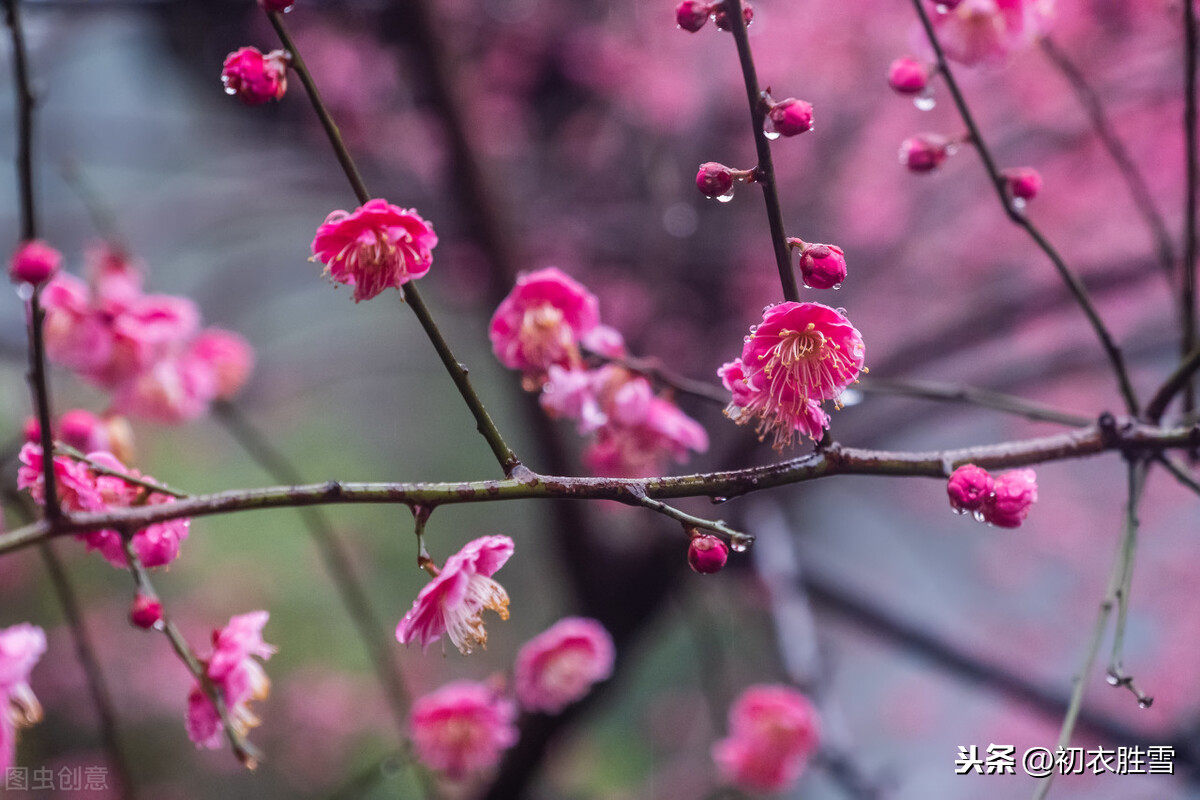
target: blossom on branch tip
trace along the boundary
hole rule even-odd
[[[282,50],[274,50],[266,54],[254,47],[242,47],[228,55],[224,61],[221,78],[226,94],[237,97],[245,104],[251,106],[261,105],[271,100],[280,100],[287,91],[287,75],[289,56]]]
[[[797,239],[788,239],[788,244],[800,247],[799,267],[804,285],[809,288],[822,289],[838,288],[847,278],[847,267],[843,249],[835,245],[805,243]]]
[[[787,686],[759,684],[748,688],[737,698],[729,713],[729,736],[713,745],[712,755],[724,780],[741,789],[759,792],[778,792],[791,788],[802,774],[808,759],[816,751],[820,738],[819,715],[814,705],[803,694]]]
[[[223,700],[232,726],[237,733],[243,736],[261,721],[250,709],[249,702],[266,699],[269,694],[270,682],[258,659],[267,660],[277,649],[263,642],[261,631],[270,617],[267,611],[256,611],[232,617],[225,628],[212,631],[213,653],[207,658],[201,659],[206,675]],[[186,726],[188,735],[198,748],[219,749],[223,744],[222,722],[216,708],[201,686],[197,683],[189,693]]]
[[[409,281],[423,277],[429,270],[432,260],[432,250],[439,241],[431,225],[413,209],[403,209],[376,197],[352,212],[337,210],[331,213],[317,231],[311,246],[313,258],[325,264],[327,274],[335,281],[353,287],[355,302],[373,298],[388,288],[399,288]]]
[[[711,198],[724,198],[732,195],[735,180],[734,171],[730,168],[717,162],[707,162],[700,165],[695,181],[698,189],[704,196]]]
[[[10,261],[9,274],[13,283],[26,283],[35,286],[40,286],[58,272],[61,266],[62,256],[60,252],[42,240],[34,239],[22,243],[14,253]]]
[[[589,618],[569,617],[561,620],[523,645],[518,653],[514,668],[514,681],[517,698],[524,709],[553,714],[560,712],[568,705],[582,699],[595,683],[605,680],[611,675],[615,658],[615,651],[611,635],[598,621]]]
[[[494,535],[475,539],[447,559],[446,564],[420,592],[412,607],[396,627],[396,638],[402,644],[418,641],[425,650],[445,632],[462,654],[467,655],[476,647],[486,647],[487,636],[482,617],[484,609],[492,609],[503,619],[507,619],[509,598],[503,587],[491,577],[514,553],[513,541],[508,536]]]
[[[519,275],[514,287],[499,305],[489,324],[489,336],[495,355],[505,366],[525,372],[527,389],[534,390],[540,387],[541,380],[552,363],[567,368],[580,364],[579,344],[599,325],[598,299],[589,290],[557,268],[551,267]]]
[[[1005,182],[1006,188],[1010,196],[1016,200],[1025,201],[1031,200],[1039,194],[1043,183],[1040,174],[1036,169],[1029,167],[1018,167],[1004,170],[1001,174]]]
[[[765,309],[762,323],[752,328],[745,341],[741,357],[724,365],[717,373],[733,396],[725,414],[740,425],[755,420],[760,439],[771,433],[774,448],[780,450],[791,444],[797,432],[816,440],[830,422],[820,403],[832,399],[838,408],[840,395],[857,377],[863,366],[865,348],[861,335],[839,311],[817,303],[800,303],[788,301]]]
[[[788,98],[771,105],[766,114],[763,127],[768,137],[781,136],[789,137],[801,134],[812,129],[813,125],[813,108],[811,104],[805,101],[794,98]]]
[[[920,173],[931,172],[941,165],[950,154],[950,140],[945,137],[934,134],[920,134],[906,139],[902,142],[899,154],[900,163],[907,167],[910,171]]]
[[[1038,495],[1035,470],[1029,469],[1021,469],[1003,473],[995,478],[992,492],[986,499],[981,508],[983,520],[998,527],[1009,528],[1019,527],[1026,518],[1033,504],[1038,499]]]
[[[676,22],[681,29],[691,32],[697,32],[703,27],[710,17],[711,11],[709,4],[699,0],[682,0],[675,8]]]
[[[15,762],[17,730],[37,724],[42,718],[42,709],[29,684],[31,671],[44,653],[47,645],[44,631],[38,627],[25,622],[0,630],[0,770],[6,773]]]
[[[700,574],[713,574],[723,569],[727,561],[729,549],[727,544],[718,537],[710,534],[701,534],[697,532],[691,537],[688,553],[688,563],[692,570]]]
[[[457,680],[417,699],[413,704],[411,716],[412,741],[418,759],[428,767],[456,780],[496,765],[502,752],[516,743],[519,734],[515,725],[516,711],[514,702],[500,696],[491,688],[481,683]]]
[[[925,90],[928,84],[929,68],[926,64],[917,59],[905,56],[894,60],[889,67],[888,76],[889,86],[899,94],[916,94]]]
[[[157,598],[139,591],[136,595],[130,609],[129,616],[131,624],[143,629],[153,629],[161,622],[163,614],[163,605]]]

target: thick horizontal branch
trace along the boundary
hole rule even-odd
[[[1107,415],[1095,424],[1063,434],[961,449],[931,452],[883,451],[832,445],[812,453],[776,464],[738,470],[640,479],[546,476],[521,468],[509,479],[451,483],[358,483],[331,481],[318,484],[230,490],[162,504],[66,515],[57,521],[43,520],[0,536],[0,555],[57,536],[98,529],[144,527],[155,522],[249,510],[347,503],[392,503],[432,507],[451,504],[544,498],[618,501],[633,506],[644,505],[644,498],[711,497],[715,502],[759,490],[837,475],[864,475],[943,478],[958,465],[972,462],[985,468],[1000,469],[1090,456],[1111,451],[1132,454],[1156,454],[1171,449],[1200,447],[1200,425],[1165,429]]]

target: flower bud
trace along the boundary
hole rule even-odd
[[[1042,178],[1036,170],[1030,167],[1019,167],[1005,170],[1002,174],[1009,193],[1013,198],[1027,201],[1033,199],[1040,191],[1042,187]]]
[[[283,50],[274,50],[266,54],[253,47],[244,47],[228,55],[223,65],[222,80],[227,94],[237,97],[248,106],[261,105],[273,99],[280,100],[287,90],[287,76],[288,58]]]
[[[131,606],[129,618],[132,624],[143,629],[152,629],[162,621],[163,609],[162,604],[157,598],[138,592]]]
[[[111,450],[106,424],[93,413],[84,409],[74,409],[63,413],[58,422],[58,439],[67,445],[85,453]]]
[[[26,283],[38,286],[50,279],[60,269],[62,257],[58,251],[43,241],[35,239],[23,242],[12,257],[10,264],[10,277],[14,283]]]
[[[903,94],[915,94],[921,92],[927,87],[928,79],[928,70],[925,64],[912,57],[903,57],[895,60],[890,66],[888,74],[888,83],[894,91]]]
[[[25,419],[22,430],[25,442],[40,445],[41,427],[39,421],[36,417],[30,416]]]
[[[818,289],[837,288],[847,277],[847,267],[843,250],[835,245],[817,244],[805,244],[802,249],[799,264],[804,284],[808,287]]]
[[[952,473],[948,481],[947,490],[951,507],[959,513],[979,511],[992,493],[993,489],[993,478],[986,470],[970,463],[959,467]]]
[[[280,12],[285,13],[291,10],[296,0],[258,0],[259,5],[267,12]]]
[[[692,537],[689,547],[688,556],[688,563],[695,572],[702,574],[711,574],[720,571],[726,564],[728,557],[728,546],[718,537],[708,534],[697,534]]]
[[[724,3],[721,3],[715,7],[714,22],[720,30],[728,31],[732,31],[732,25]],[[747,26],[752,22],[754,14],[753,9],[749,3],[743,0],[742,4],[742,14],[744,22]]]
[[[675,10],[676,20],[679,27],[690,32],[697,32],[704,26],[710,15],[711,10],[709,5],[701,0],[682,0]]]
[[[901,163],[911,171],[921,173],[933,171],[944,162],[948,155],[949,141],[944,137],[934,134],[921,134],[907,139],[902,143],[899,154]]]
[[[716,198],[732,194],[735,179],[732,169],[722,164],[715,162],[706,162],[701,165],[696,177],[696,185],[700,192],[707,197]]]
[[[768,135],[773,133],[784,136],[794,136],[811,130],[813,126],[813,108],[811,104],[791,97],[771,106],[764,122],[764,129]]]
[[[985,521],[998,527],[1011,528],[1019,527],[1026,518],[1033,503],[1037,501],[1038,497],[1035,471],[1030,468],[1003,473],[995,479],[992,494],[988,496],[981,509]]]

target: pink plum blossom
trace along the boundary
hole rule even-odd
[[[992,493],[994,482],[992,476],[984,469],[972,464],[967,464],[956,468],[948,479],[947,488],[951,508],[960,513],[979,511]]]
[[[262,640],[262,630],[269,618],[267,611],[255,611],[231,618],[226,628],[213,632],[213,652],[208,658],[202,659],[208,677],[225,702],[233,728],[243,735],[261,722],[249,707],[251,701],[266,699],[269,693],[270,682],[258,659],[267,660],[277,649]],[[198,748],[216,749],[223,746],[223,731],[220,718],[210,699],[197,683],[189,693],[186,720],[188,735]]]
[[[469,654],[477,646],[486,647],[487,636],[482,617],[484,609],[492,609],[503,619],[507,619],[509,598],[503,587],[491,577],[513,555],[514,545],[508,536],[494,535],[475,539],[449,558],[442,569],[420,592],[412,607],[397,626],[396,637],[401,644],[418,641],[425,650],[445,632],[462,654]]]
[[[569,617],[561,620],[523,645],[517,656],[514,668],[515,691],[521,706],[528,710],[554,714],[585,696],[594,684],[606,679],[611,675],[615,658],[614,646],[610,634],[598,621],[589,618]]]
[[[607,395],[602,404],[609,421],[597,430],[595,440],[584,453],[585,464],[596,474],[618,477],[635,477],[655,474],[661,471],[663,459],[669,456],[681,463],[687,459],[689,451],[705,452],[710,441],[704,428],[681,410],[671,401],[655,395],[646,378],[630,377],[624,369],[609,367],[608,376],[616,378],[605,391]]]
[[[792,788],[819,744],[819,717],[815,707],[804,695],[788,686],[759,684],[749,687],[738,697],[729,713],[730,736],[714,744],[712,754],[723,779],[741,789],[758,792],[778,792]]]
[[[46,638],[42,628],[26,623],[22,623],[0,630],[0,772],[6,772],[15,762],[17,730],[38,723],[42,716],[42,709],[29,684],[31,671],[46,650]]]
[[[1021,469],[1003,473],[995,478],[992,492],[982,505],[983,518],[987,522],[998,527],[1011,528],[1019,527],[1026,518],[1033,504],[1038,498],[1038,494],[1035,471],[1031,469]]]
[[[329,214],[317,231],[311,246],[314,257],[325,265],[327,274],[336,282],[354,287],[354,300],[358,302],[373,298],[388,288],[399,288],[409,281],[421,278],[428,272],[432,262],[432,250],[439,240],[432,226],[413,209],[403,209],[377,197],[352,212],[337,210]]]
[[[210,327],[202,332],[191,344],[188,353],[192,358],[207,365],[214,373],[216,380],[216,398],[223,400],[233,398],[246,382],[254,366],[254,352],[246,340],[239,334],[214,327]]]
[[[44,241],[36,239],[21,243],[11,258],[9,270],[10,277],[14,283],[26,283],[39,286],[51,278],[59,270],[62,260],[61,253]]]
[[[1053,0],[963,0],[947,13],[934,15],[932,20],[935,31],[947,58],[969,65],[1002,62],[1011,51],[1026,46],[1045,33],[1053,16]]]
[[[599,325],[598,301],[590,291],[557,268],[550,267],[519,276],[514,287],[501,303],[491,319],[489,335],[495,355],[506,367],[522,370],[528,376],[536,377],[545,373],[553,363],[567,368],[576,365],[580,358],[578,348],[580,341]]]
[[[265,55],[255,47],[243,47],[227,55],[224,62],[221,78],[227,94],[238,97],[247,106],[261,105],[269,101],[282,99],[287,89],[288,55],[282,50],[273,50]]]
[[[553,364],[548,368],[547,378],[539,398],[540,405],[551,417],[563,417],[575,420],[580,434],[588,434],[605,424],[609,420],[600,406],[598,396],[602,374],[597,370],[567,369]]]
[[[843,390],[856,380],[863,367],[864,345],[860,334],[840,312],[821,304],[786,302],[767,308],[761,324],[752,329],[740,358],[723,366],[718,373],[733,396],[725,414],[741,425],[757,419],[760,439],[772,433],[776,450],[789,445],[797,432],[815,439],[828,424],[828,417],[820,407],[821,401],[832,400],[837,404]]]
[[[412,740],[418,759],[430,768],[456,780],[495,766],[502,752],[516,743],[519,735],[514,723],[517,710],[512,701],[502,697],[485,684],[469,681],[458,681],[446,685],[417,699],[412,708],[411,721]]]

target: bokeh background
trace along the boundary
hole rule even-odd
[[[734,694],[749,683],[790,680],[813,694],[823,712],[827,743],[792,797],[1027,797],[1032,778],[954,776],[959,745],[1052,746],[1120,535],[1125,473],[1118,456],[1039,467],[1040,500],[1023,528],[999,531],[950,514],[939,481],[838,478],[761,493],[714,508],[701,498],[685,506],[754,530],[760,544],[716,577],[691,574],[677,525],[611,504],[511,503],[442,508],[429,523],[429,546],[439,562],[469,538],[500,532],[516,539],[516,555],[500,575],[512,598],[512,620],[491,624],[488,650],[468,657],[396,646],[390,632],[421,586],[408,510],[395,506],[330,508],[412,694],[459,677],[505,676],[522,642],[567,613],[601,617],[619,642],[618,673],[589,700],[560,718],[527,720],[522,743],[494,774],[446,795],[557,798],[704,798],[717,788],[709,753]],[[588,285],[633,349],[693,378],[711,380],[779,289],[758,191],[744,186],[729,205],[704,200],[691,184],[700,161],[753,167],[753,142],[732,37],[708,27],[693,36],[675,29],[671,2],[626,0],[302,0],[287,20],[374,193],[432,219],[442,240],[422,290],[511,444],[535,470],[581,474],[579,439],[568,424],[549,423],[489,352],[485,323],[517,271],[556,264]],[[361,305],[320,278],[307,244],[327,212],[355,204],[297,82],[282,103],[248,110],[220,91],[222,58],[238,46],[278,44],[253,2],[24,2],[38,104],[36,167],[42,230],[78,272],[84,246],[105,232],[93,209],[106,209],[126,244],[150,266],[150,288],[195,298],[208,322],[240,332],[254,344],[259,364],[237,405],[310,480],[462,480],[495,476],[491,456],[412,316],[392,292]],[[773,144],[788,234],[845,248],[851,276],[834,298],[864,335],[872,377],[942,381],[1006,391],[1092,417],[1121,406],[1101,350],[1044,257],[1003,215],[976,155],[965,148],[933,175],[913,176],[896,162],[900,141],[913,133],[962,131],[943,89],[928,112],[886,87],[887,64],[920,49],[909,3],[761,0],[750,32],[762,83],[815,104],[815,131]],[[251,775],[225,751],[196,751],[182,725],[190,678],[162,640],[127,625],[130,580],[72,541],[59,542],[118,707],[118,726],[143,797],[411,797],[419,787],[392,757],[401,745],[362,646],[295,511],[197,519],[181,559],[156,580],[166,604],[196,646],[233,614],[268,608],[273,690],[252,737],[269,758]],[[1002,166],[1036,166],[1047,184],[1028,212],[1086,280],[1146,396],[1170,370],[1178,348],[1175,302],[1151,232],[1063,74],[1035,43],[998,64],[958,69],[964,89]],[[1156,472],[1146,491],[1127,642],[1127,666],[1156,701],[1148,710],[1092,674],[1077,745],[1175,745],[1176,776],[1084,776],[1059,782],[1053,797],[1192,798],[1200,732],[1196,497]],[[1050,36],[1101,96],[1180,254],[1184,189],[1182,7],[1166,0],[1060,0]],[[40,558],[26,550],[0,560],[0,626],[28,620],[47,628],[51,647],[32,678],[47,719],[22,735],[18,762],[31,768],[105,764],[84,679]],[[855,446],[929,451],[1052,433],[1062,428],[969,407],[869,393],[834,417],[834,437]],[[134,422],[141,470],[194,492],[271,483],[216,419],[174,428]],[[15,440],[28,411],[22,306],[13,293],[0,304],[0,439]],[[691,471],[769,462],[775,455],[710,405],[680,397],[713,438],[710,452],[676,468]],[[14,163],[0,159],[0,251],[11,252],[18,233]],[[54,403],[102,410],[107,398],[55,370]],[[0,153],[15,152],[8,41],[0,79]]]

